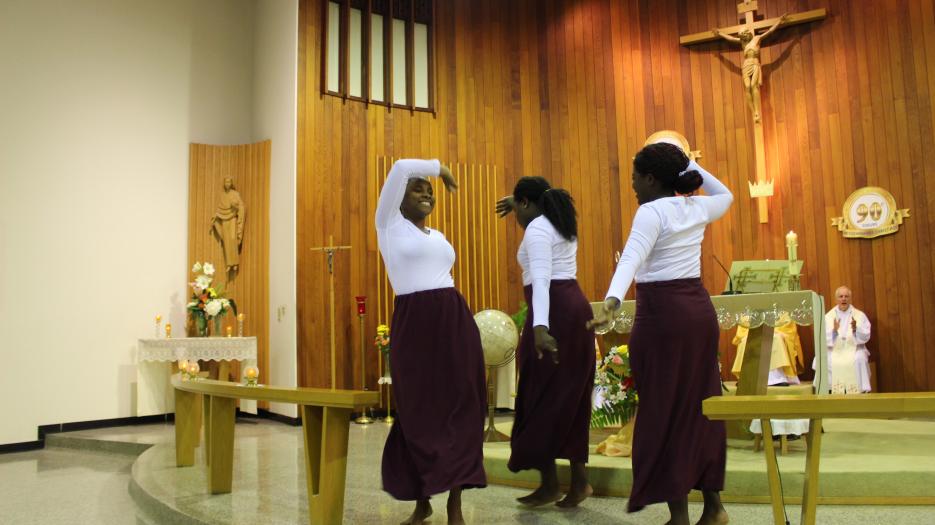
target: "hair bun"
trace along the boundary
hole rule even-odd
[[[703,176],[696,170],[687,170],[679,175],[675,182],[674,188],[677,193],[684,194],[690,194],[697,190],[703,184]]]

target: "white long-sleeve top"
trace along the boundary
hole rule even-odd
[[[577,240],[566,240],[543,214],[528,223],[516,257],[522,269],[523,285],[532,285],[533,326],[542,326],[549,327],[550,299],[550,280],[576,279],[576,264]]]
[[[377,206],[375,220],[379,247],[391,285],[398,296],[421,291],[454,287],[454,282],[450,271],[455,261],[455,251],[441,232],[429,228],[422,230],[403,216],[399,209],[405,195],[408,181],[413,178],[422,178],[439,175],[440,165],[438,160],[403,159],[395,162],[381,191]]]
[[[634,278],[639,283],[701,277],[701,245],[706,225],[724,215],[733,201],[733,195],[726,186],[692,160],[686,170],[698,170],[703,178],[702,188],[707,195],[669,197],[657,199],[640,206],[635,214],[631,231],[613,277],[606,297],[615,297],[621,302]]]

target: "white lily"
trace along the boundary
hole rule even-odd
[[[215,273],[215,269],[213,265],[211,263],[205,262],[202,268],[205,275],[211,276]]]
[[[200,262],[196,262],[192,268],[192,273],[198,273],[202,270],[202,266]]]

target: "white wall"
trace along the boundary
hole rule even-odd
[[[256,21],[253,87],[253,141],[272,139],[271,171],[270,244],[270,359],[269,382],[275,385],[297,386],[296,341],[296,286],[295,223],[296,175],[297,56],[298,0],[265,0],[256,5]],[[273,403],[270,411],[297,418],[296,405]]]
[[[177,327],[183,327],[187,256],[188,142],[193,141],[220,144],[253,141],[253,0],[4,0],[0,5],[0,321],[0,365],[5,370],[0,385],[0,444],[36,440],[36,427],[46,424],[132,416],[131,382],[135,381],[134,352],[137,338],[152,335],[154,314],[160,313]]]

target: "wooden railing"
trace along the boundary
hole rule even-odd
[[[708,418],[718,420],[737,420],[762,419],[763,436],[772,436],[770,419],[810,419],[810,425],[807,440],[807,452],[802,504],[801,524],[806,525],[815,524],[822,425],[823,418],[861,418],[926,417],[935,416],[935,392],[917,392],[850,395],[829,395],[729,396],[708,398],[703,403],[703,412]],[[772,439],[768,437],[764,439],[768,478],[774,522],[778,525],[785,523],[781,487],[775,449]]]
[[[208,466],[208,488],[212,494],[230,493],[232,484],[235,416],[235,399],[244,399],[297,404],[301,409],[305,449],[307,487],[309,506],[309,522],[313,525],[333,525],[342,523],[350,417],[353,410],[377,404],[378,392],[308,388],[293,388],[270,386],[250,386],[224,381],[202,380],[184,380],[176,376],[171,379],[175,390],[176,460],[178,467],[194,465],[194,452],[199,442],[203,406],[205,438],[205,456]]]

